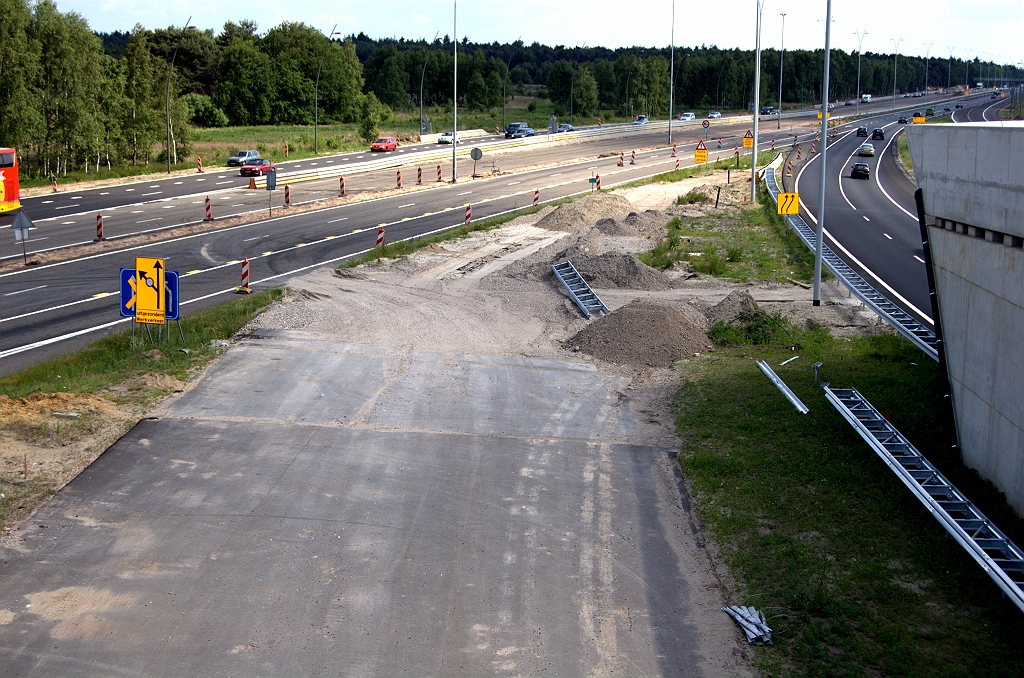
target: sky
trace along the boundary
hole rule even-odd
[[[388,0],[379,3],[306,0],[296,3],[243,0],[56,0],[60,10],[80,13],[95,31],[130,30],[137,22],[148,29],[183,25],[191,14],[193,25],[218,32],[226,21],[254,20],[262,32],[284,21],[304,22],[327,33],[336,22],[342,36],[360,32],[375,38],[431,39],[438,30],[442,36],[452,34],[452,0]],[[977,58],[1013,65],[1024,59],[1024,0],[833,0],[832,46],[849,52],[857,49],[856,31],[868,31],[863,42],[864,51],[891,53],[898,39],[900,54]],[[511,42],[521,37],[524,42],[566,46],[597,45],[612,48],[634,46],[668,46],[672,36],[672,0],[519,0],[510,4],[485,0],[463,0],[458,3],[458,38],[466,37],[475,42]],[[756,0],[676,0],[675,45],[754,48]],[[826,0],[763,0],[762,48],[778,48],[782,37],[782,16],[785,12],[785,48],[817,49],[823,47]]]

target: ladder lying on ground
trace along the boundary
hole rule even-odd
[[[1024,612],[1024,553],[931,464],[902,434],[855,389],[832,389],[824,385],[826,397],[899,478],[909,488],[951,535],[975,560],[1018,607]]]
[[[554,273],[571,297],[587,318],[591,319],[591,314],[601,310],[605,315],[611,312],[592,290],[570,261],[566,261],[552,266]]]

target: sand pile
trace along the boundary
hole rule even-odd
[[[555,231],[576,232],[591,226],[601,219],[610,214],[624,214],[633,210],[633,205],[624,197],[610,193],[595,193],[589,196],[561,205],[537,222],[536,226]]]
[[[720,302],[709,309],[707,313],[708,320],[711,326],[721,321],[727,324],[742,323],[748,323],[754,319],[758,310],[757,306],[750,294],[745,290],[737,290],[732,292]]]
[[[660,236],[664,234],[664,227],[669,218],[657,210],[648,210],[642,213],[632,212],[622,219],[606,218],[597,222],[594,229],[607,236]]]
[[[577,270],[592,287],[609,289],[614,288],[655,291],[669,289],[671,285],[669,279],[659,271],[644,264],[632,255],[616,252],[607,252],[597,256],[586,256],[570,259]]]
[[[570,350],[578,350],[603,360],[616,363],[655,367],[671,365],[673,361],[712,348],[704,329],[704,322],[699,313],[685,304],[663,304],[642,300],[637,300],[591,323],[564,344]]]

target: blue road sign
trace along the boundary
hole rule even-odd
[[[135,268],[120,268],[120,316],[125,317],[135,317],[135,282],[134,278]],[[180,321],[179,296],[179,271],[165,271],[166,310],[166,321]]]

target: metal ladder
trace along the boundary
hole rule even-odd
[[[823,387],[830,402],[954,538],[974,559],[1019,608],[1024,612],[1024,553],[954,486],[879,412],[856,389],[832,389],[827,384]]]
[[[592,290],[570,261],[566,261],[552,266],[554,273],[575,303],[581,310],[587,319],[591,319],[591,314],[601,310],[605,315],[611,312]]]
[[[934,331],[915,319],[880,293],[859,275],[825,244],[822,250],[822,260],[828,270],[862,302],[934,360],[938,361],[938,355]],[[816,232],[798,215],[788,215],[784,219],[813,253],[816,245]],[[767,168],[765,172],[765,182],[772,199],[777,203],[780,190],[774,168]]]

